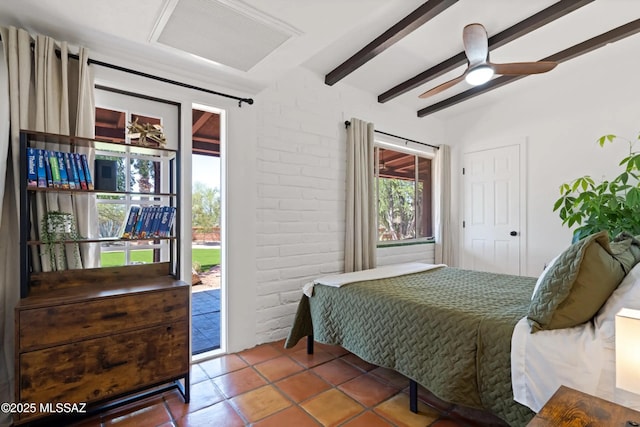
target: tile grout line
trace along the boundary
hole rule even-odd
[[[201,367],[208,380],[223,399],[243,421],[247,426],[255,423],[250,423],[235,404],[231,403],[231,399],[269,385],[291,404],[286,407],[255,421],[256,423],[295,407],[307,413],[317,424],[321,422],[305,409],[302,404],[313,399],[321,394],[331,390],[335,390],[344,394],[363,408],[363,410],[341,422],[341,426],[369,412],[379,417],[393,426],[396,426],[395,422],[380,414],[375,411],[375,406],[366,406],[339,388],[342,385],[356,378],[367,376],[382,385],[388,386],[397,390],[389,399],[405,392],[405,388],[399,387],[390,380],[372,372],[376,369],[367,370],[343,357],[349,354],[338,355],[331,352],[325,351],[331,358],[315,365],[311,363],[307,366],[289,354],[284,353],[277,347],[270,343],[268,345],[276,350],[277,354],[262,360],[252,363],[244,356],[239,353],[234,354],[246,365],[233,370],[221,373],[211,378],[207,371]],[[297,402],[275,383],[291,378],[304,372],[308,373],[328,384],[329,388]],[[228,398],[213,380],[219,377],[239,371],[250,367],[252,372],[265,381],[263,385]],[[358,375],[354,378],[348,379],[338,384],[334,384],[329,382],[317,373],[313,369],[339,359],[357,371]],[[272,381],[259,371],[256,366],[280,357],[285,357],[303,369],[276,379]],[[440,413],[440,417],[433,421],[429,426],[442,419],[445,414]],[[173,414],[169,411],[173,422],[177,422]]]

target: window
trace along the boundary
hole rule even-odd
[[[96,199],[98,212],[99,238],[118,238],[129,209],[133,205],[145,206],[157,204],[170,204],[169,198],[161,195],[146,195],[146,193],[160,192],[168,184],[162,180],[168,176],[168,165],[152,154],[146,154],[141,150],[133,151],[126,146],[120,151],[104,151],[97,145],[96,150],[96,161],[109,162],[113,164],[116,175],[114,190],[118,192],[130,192],[134,194],[98,194]],[[101,243],[101,265],[105,267],[165,261],[168,253],[167,241],[155,240],[151,241],[111,241]],[[126,137],[125,124],[138,119],[139,123],[162,124],[160,119],[97,107],[96,112],[96,123],[95,134],[96,138],[119,142],[135,143],[137,140]]]
[[[379,242],[390,241],[405,241],[426,240],[433,237],[432,213],[432,175],[431,158],[418,154],[412,154],[387,148],[375,147],[376,166],[377,199],[378,215],[377,219],[378,227],[378,238]]]

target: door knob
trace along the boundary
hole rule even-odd
[[[516,231],[511,231],[510,234],[512,236],[517,236],[518,234],[518,232]]]

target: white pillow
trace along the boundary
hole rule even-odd
[[[626,276],[599,311],[594,317],[594,323],[597,333],[610,348],[614,345],[615,337],[615,315],[623,308],[640,309],[640,264],[636,264]]]
[[[550,268],[555,263],[562,253],[561,251],[561,253],[554,257],[545,267],[543,271],[539,277],[536,283],[532,294],[531,297],[532,301],[543,280]]]

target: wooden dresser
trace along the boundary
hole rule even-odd
[[[183,379],[185,385],[181,389],[188,401],[189,365],[189,285],[170,276],[168,262],[147,265],[66,271],[31,276],[31,295],[22,299],[16,308],[16,402],[41,404],[54,403],[87,403],[89,409],[104,401],[118,398],[163,384]],[[50,414],[37,411],[35,413],[13,414],[16,425]]]
[[[640,424],[640,412],[613,403],[581,392],[567,387],[561,386],[530,423],[527,427],[562,427],[577,426],[610,427],[632,427]]]

